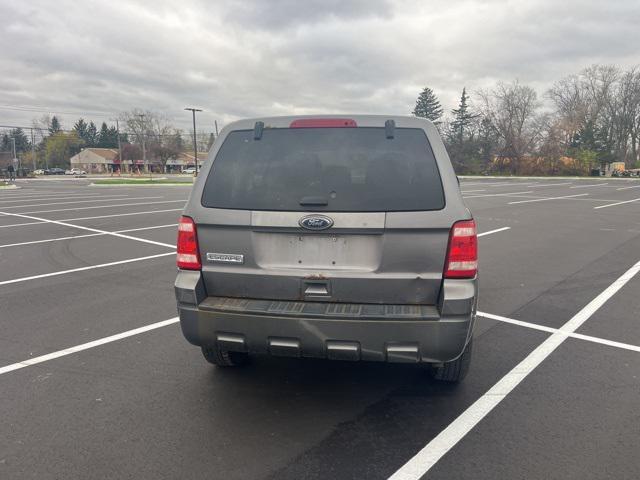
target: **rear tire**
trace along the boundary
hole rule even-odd
[[[470,340],[461,355],[457,359],[450,362],[446,362],[440,366],[431,366],[429,370],[431,377],[436,380],[444,382],[455,383],[462,381],[466,376],[469,370],[470,366],[472,351],[472,340]]]
[[[210,363],[219,367],[239,367],[247,364],[249,359],[248,354],[243,352],[230,352],[221,350],[216,346],[203,346],[201,349],[205,360]]]

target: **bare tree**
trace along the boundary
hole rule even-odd
[[[500,144],[497,152],[502,161],[507,160],[512,174],[518,174],[523,158],[527,155],[533,153],[540,136],[542,125],[538,118],[537,111],[539,104],[536,93],[532,88],[516,82],[508,84],[500,82],[494,90],[479,92],[482,103],[482,114],[490,123],[499,139]]]
[[[567,77],[555,83],[547,94],[554,104],[558,124],[564,133],[564,143],[567,150],[573,149],[573,156],[588,156],[594,154],[600,163],[616,160],[633,164],[639,160],[640,102],[640,72],[637,67],[623,73],[618,67],[611,65],[593,65],[583,70],[578,74]],[[587,150],[592,152],[587,155]]]
[[[175,129],[164,115],[151,111],[144,111],[139,109],[135,109],[130,111],[122,113],[119,118],[126,126],[131,139],[136,144],[142,147],[143,155],[147,154],[147,158],[154,157],[162,164],[163,169],[165,169],[167,161],[172,157],[166,144],[174,133]],[[150,165],[145,166],[150,169]]]
[[[640,121],[640,71],[637,67],[621,74],[615,88],[614,94],[610,106],[610,115],[612,146],[616,159],[620,161],[624,161],[628,164],[635,164],[638,160],[638,125]]]

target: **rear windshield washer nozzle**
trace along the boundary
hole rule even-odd
[[[391,119],[385,121],[385,130],[386,138],[388,139],[392,139],[394,138],[395,128],[395,121]]]
[[[255,123],[254,128],[254,140],[260,140],[262,137],[264,127],[264,123],[265,122],[259,121]]]

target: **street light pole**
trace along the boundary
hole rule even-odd
[[[199,175],[198,174],[198,164],[197,147],[196,132],[196,128],[195,113],[197,112],[201,112],[202,110],[201,109],[191,108],[185,108],[185,110],[190,111],[192,112],[193,122],[193,142],[194,146],[195,166],[195,176]]]
[[[122,152],[120,135],[119,128],[119,123],[117,118],[116,120],[117,137],[118,143],[118,152],[120,164],[119,166],[120,170],[120,174],[122,174],[122,170],[124,163],[124,161],[122,157]]]
[[[31,142],[32,156],[33,170],[35,171],[37,167],[36,164],[35,142],[35,137],[33,128],[31,128]]]
[[[148,164],[147,165],[146,154],[145,135],[146,135],[145,131],[144,120],[145,114],[138,114],[137,116],[141,118],[142,140],[143,164],[147,167],[149,173],[151,177],[151,170]]]

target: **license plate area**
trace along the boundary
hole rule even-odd
[[[253,243],[257,264],[264,268],[289,268],[374,271],[380,262],[381,252],[381,236],[373,235],[323,234],[302,234],[259,232],[253,232]]]

